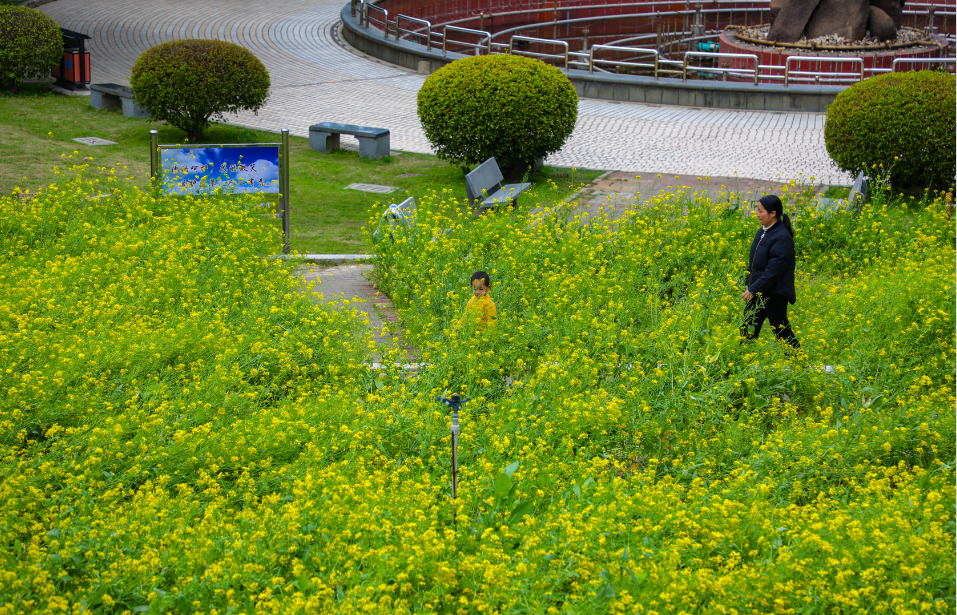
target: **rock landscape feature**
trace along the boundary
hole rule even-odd
[[[901,18],[904,0],[771,0],[771,26],[766,37],[771,42],[794,43],[803,38],[810,40],[826,37],[836,37],[849,41],[858,41],[870,36],[884,42],[895,39],[901,26]]]

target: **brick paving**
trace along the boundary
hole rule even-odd
[[[311,289],[307,291],[315,301],[326,304],[337,309],[357,310],[360,319],[367,320],[377,346],[389,346],[394,342],[403,343],[398,335],[397,312],[390,299],[384,294],[378,291],[371,279],[372,265],[364,264],[353,264],[328,267],[306,264],[300,266],[296,272],[303,282],[304,286],[312,284]],[[409,359],[414,353],[411,348],[406,347],[406,355]],[[381,358],[377,351],[375,359]]]
[[[271,97],[259,114],[242,113],[230,120],[237,124],[269,130],[288,128],[293,135],[308,136],[308,125],[324,120],[390,128],[392,148],[402,151],[431,152],[417,119],[416,95],[426,77],[364,55],[341,42],[338,31],[339,12],[345,0],[288,0],[268,3],[245,0],[195,0],[186,4],[178,0],[59,0],[39,7],[63,27],[88,34],[94,82],[128,84],[132,65],[144,50],[163,41],[185,38],[217,38],[241,44],[255,53],[269,69],[272,81]],[[546,160],[551,165],[674,175],[750,178],[781,181],[814,176],[818,182],[849,185],[852,179],[832,167],[823,140],[824,114],[709,109],[581,99],[575,131],[563,149]]]
[[[647,173],[637,174],[617,171],[605,174],[579,193],[574,200],[581,204],[586,204],[591,208],[603,205],[610,205],[614,207],[623,207],[649,201],[668,193],[676,194],[680,192],[687,194],[696,193],[702,197],[717,200],[736,198],[742,201],[752,202],[769,193],[779,194],[783,182],[735,177]]]

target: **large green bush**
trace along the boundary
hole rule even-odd
[[[50,75],[53,68],[57,66],[63,56],[63,43],[60,30],[56,22],[46,15],[30,8],[15,6],[0,6],[0,87],[16,92],[21,82],[28,78],[40,78]]]
[[[890,170],[891,183],[898,187],[915,187],[944,189],[953,185],[955,176],[955,142],[957,131],[955,123],[955,77],[951,74],[934,71],[917,71],[876,76],[846,88],[828,108],[825,129],[826,148],[839,169],[855,174],[861,171],[870,176]]]
[[[466,58],[456,61],[431,74],[418,94],[418,113],[425,133],[439,157],[465,169],[494,156],[505,172],[519,172],[538,159],[560,149],[574,128],[577,115],[577,95],[570,81],[561,71],[538,60],[515,56],[495,55]]]
[[[236,44],[214,40],[177,40],[154,46],[142,54],[132,69],[131,85],[137,102],[151,113],[155,119],[164,121],[187,132],[190,141],[201,141],[206,127],[213,121],[222,120],[225,113],[233,113],[243,110],[258,111],[266,102],[270,85],[269,75],[264,65],[251,52]]]

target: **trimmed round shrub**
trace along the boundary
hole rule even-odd
[[[915,187],[935,189],[945,189],[955,184],[955,141],[957,134],[955,119],[955,89],[957,82],[952,74],[935,71],[914,71],[887,74],[870,78],[851,86],[841,93],[828,108],[825,127],[825,140],[828,153],[840,169],[855,174],[862,171],[869,177],[890,173],[891,184],[899,188]]]
[[[425,82],[418,95],[418,114],[425,133],[438,157],[466,169],[494,156],[506,175],[521,173],[540,158],[559,150],[573,130],[577,116],[578,97],[570,81],[561,71],[538,60],[519,56],[493,55],[460,59],[433,73]]]
[[[24,79],[47,77],[61,61],[63,54],[63,44],[61,32],[56,22],[45,14],[29,8],[16,6],[0,6],[0,87],[16,92]]]
[[[233,43],[215,40],[177,40],[151,47],[139,57],[132,70],[131,84],[136,101],[153,115],[154,119],[164,121],[186,132],[191,141],[201,141],[206,127],[213,121],[222,121],[224,113],[235,113],[241,110],[259,111],[267,99],[270,85],[269,74],[262,62],[246,49]]]

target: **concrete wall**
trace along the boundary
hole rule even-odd
[[[568,70],[566,73],[581,97],[620,101],[731,109],[784,111],[822,112],[844,88],[840,86],[759,84],[693,80],[683,82],[679,79],[645,77],[629,75],[590,74],[586,71]]]
[[[351,45],[357,49],[372,56],[409,69],[428,74],[457,59],[465,57],[454,52],[443,56],[441,48],[428,52],[424,46],[406,41],[397,41],[392,37],[384,40],[382,31],[374,26],[360,26],[358,16],[352,18],[350,4],[346,4],[341,13],[342,21],[341,35]]]

